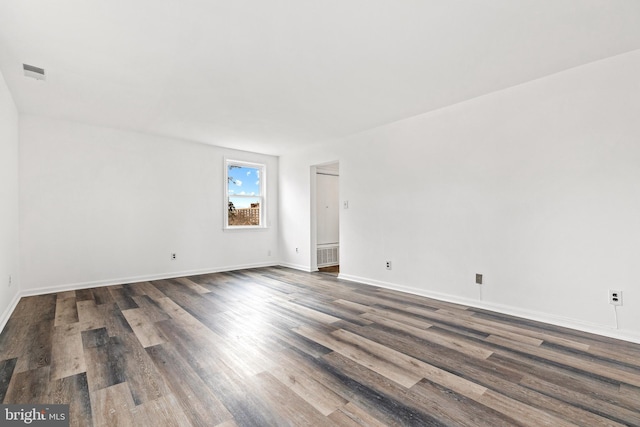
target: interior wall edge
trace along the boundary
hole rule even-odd
[[[393,283],[374,280],[363,277],[344,274],[338,274],[339,279],[392,290],[398,291],[451,303],[459,304],[475,308],[485,309],[498,313],[517,317],[584,332],[640,344],[640,335],[630,331],[615,329],[604,325],[585,322],[574,319],[557,316],[542,312],[524,309],[517,307],[464,298],[453,295],[426,291],[421,289],[400,285]]]
[[[16,307],[19,301],[22,296],[21,292],[17,292],[11,302],[5,310],[0,317],[0,334],[2,333],[8,321]]]

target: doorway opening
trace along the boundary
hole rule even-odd
[[[312,270],[338,276],[339,270],[340,249],[339,216],[339,162],[332,162],[327,164],[311,166],[311,192],[312,196],[311,217]]]

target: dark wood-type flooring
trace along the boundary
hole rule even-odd
[[[329,274],[336,276],[339,274],[339,265],[334,265],[336,266],[323,267],[318,269],[319,272]]]
[[[4,403],[70,403],[71,426],[303,426],[460,425],[479,426],[589,426],[640,425],[640,346],[607,338],[402,293],[338,280],[330,275],[305,273],[283,268],[264,268],[73,291],[22,298],[0,337],[0,400]]]

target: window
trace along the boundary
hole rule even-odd
[[[227,212],[225,216],[225,228],[265,228],[265,188],[266,168],[264,164],[253,163],[231,160],[225,160],[226,188],[225,195]]]

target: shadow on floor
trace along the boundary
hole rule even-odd
[[[336,266],[323,267],[318,269],[319,272],[336,276],[339,274],[339,265],[334,265]]]

